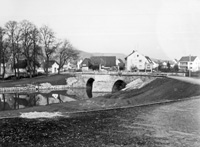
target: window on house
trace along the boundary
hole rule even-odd
[[[142,60],[139,60],[139,62],[142,62]]]

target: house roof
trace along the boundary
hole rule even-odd
[[[48,64],[48,68],[51,68],[54,63],[57,63],[58,65],[57,61],[53,60],[49,60]],[[45,62],[44,65],[44,67],[47,66],[47,62]]]
[[[90,66],[91,62],[92,61],[88,58],[86,58],[82,61],[81,65],[85,64],[86,66]]]
[[[153,61],[149,58],[151,57],[146,56],[145,57],[148,61],[148,62],[153,64]]]
[[[89,59],[91,59],[91,63],[94,65],[100,65],[100,64],[106,67],[111,67],[116,66],[116,57],[114,56],[93,56]]]
[[[123,59],[118,58],[120,59],[118,59],[120,63],[125,63],[121,60]]]
[[[177,63],[179,61],[176,59],[174,59],[173,62]]]
[[[124,67],[125,65],[125,63],[120,59],[118,59],[119,63],[118,64],[119,67]]]
[[[149,63],[153,63],[153,61],[147,56],[144,57],[148,60]],[[137,51],[133,50],[132,53],[125,57],[125,61],[127,58],[128,57]]]
[[[127,56],[125,57],[125,61],[127,58],[128,57],[137,51],[133,50],[132,53],[131,53]]]
[[[191,56],[191,60],[190,60],[190,56],[185,56],[181,57],[182,58],[178,61],[180,62],[187,61],[193,61],[195,60],[197,56]]]

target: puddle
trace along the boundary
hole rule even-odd
[[[50,118],[63,116],[65,116],[61,114],[63,113],[57,112],[38,112],[34,111],[36,112],[21,113],[20,117],[23,118],[27,118],[31,119],[38,118]]]

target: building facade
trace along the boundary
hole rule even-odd
[[[195,56],[183,56],[179,61],[178,66],[179,64],[179,69],[182,71],[186,71],[191,70],[189,71],[195,72],[200,70],[200,61],[199,57]]]
[[[126,64],[126,70],[129,71],[139,70],[140,71],[148,71],[152,72],[153,64],[152,60],[147,56],[145,56],[136,51],[133,51],[132,53],[125,58]]]
[[[82,70],[90,70],[88,69],[96,70],[100,70],[109,69],[113,67],[116,67],[116,57],[114,56],[93,56],[89,58],[85,58],[81,64]]]

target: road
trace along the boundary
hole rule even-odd
[[[194,84],[200,85],[200,79],[198,78],[187,77],[175,76],[166,76],[169,78],[175,79],[186,82]]]
[[[131,108],[110,110],[85,113],[81,113],[71,114],[66,118],[42,119],[24,119],[20,118],[10,119],[0,119],[0,144],[3,146],[52,146],[61,146],[74,147],[78,146],[89,147],[118,147],[122,146],[129,147],[135,146],[140,147],[200,147],[200,98],[198,99],[194,99],[172,103],[155,105]]]

